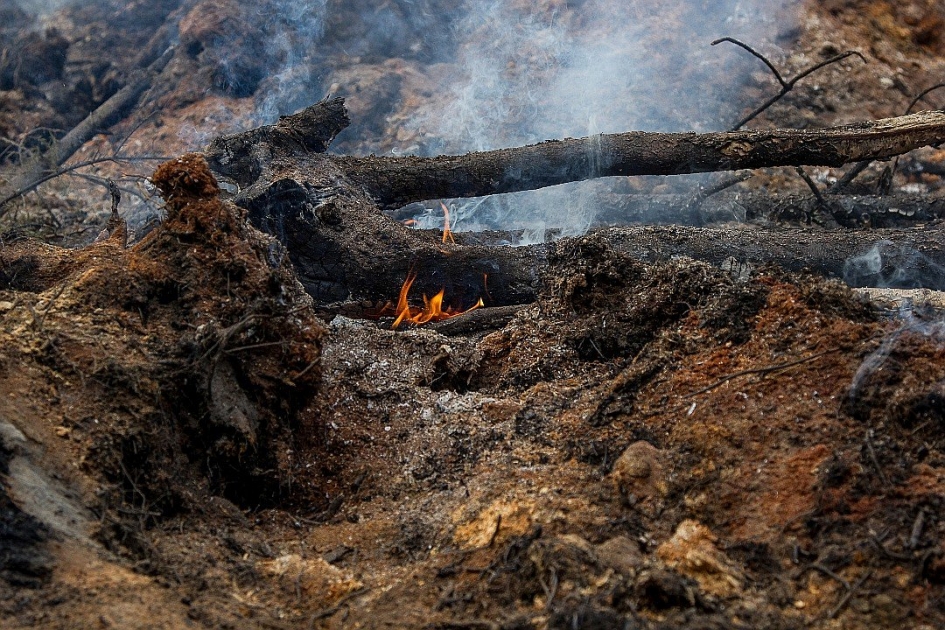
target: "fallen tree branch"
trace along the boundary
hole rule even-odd
[[[828,188],[827,193],[840,193],[852,183],[854,179],[860,175],[874,160],[871,159],[861,161],[856,164],[836,182]],[[907,108],[904,113],[908,115],[919,101],[932,92],[945,87],[945,83],[939,83],[927,88],[914,97]],[[898,165],[898,155],[891,168],[889,176],[890,180],[895,173],[896,168]]]
[[[321,156],[325,160],[313,160],[348,123],[340,97],[323,101],[271,126],[218,139],[204,153],[214,171],[239,183],[244,188],[251,186],[266,172],[285,167],[332,168],[365,190],[383,210],[423,200],[473,197],[524,191],[601,177],[643,175],[666,175],[785,166],[839,166],[867,159],[884,159],[945,140],[945,112],[937,111],[821,129],[785,129],[704,133],[671,133],[631,132],[543,142],[539,144],[456,156],[422,157],[379,157]]]
[[[66,175],[74,174],[79,169],[105,163],[117,163],[156,161],[161,162],[170,159],[165,156],[132,156],[112,155],[114,156],[101,157],[74,163],[42,174],[37,173],[34,179],[27,184],[10,192],[0,200],[0,218],[8,212],[6,207],[9,202],[35,189],[42,184],[53,179]],[[82,177],[90,177],[86,175],[78,175]]]
[[[811,217],[818,212],[820,202],[815,196],[792,193],[780,194],[763,191],[739,191],[717,194],[701,202],[700,209],[701,223],[748,222],[760,220],[789,224],[812,224]],[[927,222],[945,219],[945,199],[921,195],[897,193],[889,195],[824,195],[837,215],[842,215],[842,223],[862,227],[885,228],[908,227]],[[688,195],[672,194],[655,195],[600,193],[590,198],[588,202],[599,208],[593,225],[597,227],[639,223],[658,224],[689,224],[692,216],[685,205],[689,199]]]
[[[61,165],[67,160],[93,136],[105,130],[125,114],[129,108],[135,105],[140,97],[152,84],[154,80],[172,58],[175,50],[172,46],[146,68],[133,71],[125,86],[108,99],[80,123],[66,134],[55,146],[57,165]]]
[[[785,166],[838,166],[867,159],[884,159],[945,140],[945,112],[938,111],[830,128],[799,130],[784,129],[705,133],[667,133],[633,132],[545,142],[536,145],[456,156],[424,157],[331,157],[333,163],[355,183],[363,187],[383,209],[430,199],[471,197],[523,191],[600,177],[644,175],[666,175]]]

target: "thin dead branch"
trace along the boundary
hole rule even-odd
[[[828,613],[827,618],[832,619],[838,615],[849,602],[854,595],[872,575],[872,570],[868,570],[856,583],[851,586],[848,585],[848,589],[844,595],[834,608]]]
[[[866,432],[865,443],[871,460],[877,471],[878,475],[884,486],[889,487],[891,485],[889,480],[885,474],[875,451],[872,440],[874,430],[870,429]]]
[[[685,204],[682,211],[683,215],[689,215],[691,224],[698,226],[703,225],[703,219],[700,211],[703,204],[707,199],[737,184],[745,181],[751,177],[753,173],[749,171],[734,174],[721,180],[710,186],[701,188]]]
[[[828,227],[834,228],[838,225],[843,225],[846,227],[854,227],[853,223],[844,221],[842,213],[836,211],[831,203],[827,201],[815,183],[801,166],[796,166],[795,171],[811,191],[817,201],[819,207],[826,219],[823,223]]]
[[[54,143],[41,155],[23,161],[9,179],[7,191],[0,200],[0,218],[7,210],[9,202],[35,189],[43,183],[79,168],[97,163],[119,160],[114,156],[85,161],[66,167],[62,167],[86,142],[109,127],[126,114],[137,102],[167,65],[173,56],[175,49],[170,47],[146,68],[135,70],[124,87],[107,100],[62,138]]]
[[[74,172],[80,169],[104,163],[118,163],[144,161],[162,162],[172,158],[165,156],[133,156],[114,155],[95,158],[74,163],[54,170],[38,176],[34,179],[11,191],[0,200],[0,217],[4,216],[9,210],[12,201],[26,194],[35,190],[44,183],[65,175],[74,175],[82,177],[91,177],[87,175]],[[104,183],[104,179],[97,183]]]
[[[711,42],[712,47],[726,41],[742,48],[763,62],[770,70],[781,87],[780,92],[770,98],[748,115],[733,126],[731,130],[737,130],[758,116],[794,89],[797,83],[818,70],[852,56],[857,56],[866,64],[866,58],[860,53],[856,51],[847,51],[834,56],[826,60],[808,67],[789,80],[785,80],[782,75],[770,60],[747,44],[731,37],[724,37]]]

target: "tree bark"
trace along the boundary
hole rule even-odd
[[[472,197],[529,190],[599,177],[645,175],[670,175],[781,166],[837,166],[868,159],[885,159],[920,147],[945,142],[945,112],[934,111],[838,127],[802,130],[785,129],[707,133],[659,133],[635,132],[551,141],[524,147],[453,156],[427,158],[411,157],[337,157],[335,162],[346,175],[366,189],[382,208],[399,207],[415,201],[430,199]]]

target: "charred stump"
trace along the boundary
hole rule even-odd
[[[513,304],[532,301],[542,254],[541,248],[526,250],[442,244],[425,234],[408,228],[382,214],[375,198],[345,171],[339,158],[324,153],[331,141],[349,122],[340,97],[320,102],[298,114],[281,119],[278,124],[215,140],[207,152],[208,163],[224,181],[231,180],[239,189],[234,201],[247,209],[252,223],[283,241],[302,284],[320,305],[364,300],[367,307],[396,297],[397,291],[411,269],[424,270],[417,278],[415,290],[431,295],[445,287],[448,294],[471,303],[486,290],[496,303]]]

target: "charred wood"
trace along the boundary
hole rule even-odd
[[[945,111],[932,111],[838,127],[799,130],[787,129],[706,133],[666,133],[632,132],[543,142],[535,145],[455,156],[423,157],[329,156],[335,168],[351,182],[362,187],[382,209],[430,199],[471,197],[523,191],[600,177],[642,175],[665,175],[784,166],[841,166],[848,163],[892,157],[920,147],[945,141]],[[246,187],[262,174],[262,162],[280,156],[304,159],[311,152],[324,152],[334,137],[349,124],[341,98],[325,100],[271,126],[216,140],[205,153],[212,169]]]
[[[395,207],[427,199],[471,197],[530,190],[576,181],[610,176],[665,175],[747,169],[777,166],[838,166],[867,159],[884,159],[945,140],[945,112],[935,111],[832,128],[797,130],[786,129],[708,133],[664,133],[632,132],[544,142],[536,145],[456,156],[421,157],[338,157],[333,160],[349,178],[365,188],[382,208]]]
[[[763,228],[747,226],[696,228],[681,226],[644,226],[607,229],[599,234],[614,248],[642,260],[654,262],[684,256],[702,260],[740,273],[764,265],[774,264],[788,271],[813,273],[842,280],[854,287],[928,288],[945,291],[945,245],[940,227],[935,226],[922,229],[811,230],[800,228]]]
[[[207,150],[208,161],[217,172],[239,184],[234,201],[248,210],[250,221],[278,238],[285,248],[269,253],[274,257],[289,256],[302,283],[319,305],[393,301],[408,274],[416,273],[414,292],[432,295],[442,289],[464,309],[482,295],[492,307],[533,301],[551,245],[514,248],[483,245],[444,244],[429,234],[411,230],[384,215],[379,209],[418,200],[521,191],[570,181],[610,175],[663,174],[793,164],[837,165],[873,157],[882,158],[945,139],[945,112],[931,112],[851,126],[817,130],[782,130],[703,134],[656,134],[637,132],[577,140],[565,140],[514,149],[435,158],[338,157],[323,152],[348,122],[341,99],[328,99],[272,126],[216,140]],[[594,237],[607,240],[614,248],[648,261],[688,256],[714,263],[757,265],[774,262],[789,270],[807,269],[859,285],[875,284],[942,288],[942,274],[930,272],[945,265],[945,254],[935,229],[927,232],[766,230],[735,228],[644,227],[612,229]],[[844,260],[869,253],[873,244],[890,242],[884,257],[852,271]],[[901,259],[921,250],[922,259],[912,277],[900,277],[891,271]],[[672,200],[666,207],[686,208]]]
[[[704,224],[734,222],[768,221],[776,223],[797,224],[816,222],[820,201],[810,194],[777,194],[755,191],[740,191],[717,194],[702,201],[697,210],[700,221],[693,221],[694,210],[686,206],[691,198],[684,195],[600,194],[589,200],[600,208],[596,218],[596,226],[608,226],[638,223],[661,224]],[[864,227],[887,228],[902,228],[945,218],[945,199],[919,195],[896,194],[887,196],[873,195],[825,195],[836,213],[842,213],[848,223]]]
[[[211,143],[206,152],[207,162],[216,173],[232,180],[242,187],[251,185],[262,173],[265,167],[277,155],[287,154],[324,153],[336,136],[350,124],[342,99],[337,97],[325,99],[295,114],[281,117],[277,124],[264,126],[244,132],[218,138]]]

